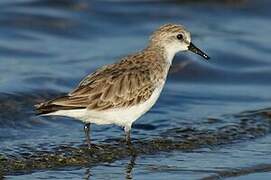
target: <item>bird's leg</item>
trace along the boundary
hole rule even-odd
[[[129,127],[125,126],[124,130],[125,132],[125,136],[127,145],[130,146],[132,145],[131,140],[131,127]]]
[[[88,148],[91,149],[91,145],[90,134],[90,123],[86,123],[84,126],[84,130],[86,138],[87,144],[88,144]]]
[[[84,130],[86,138],[87,144],[89,149],[92,150],[96,149],[99,150],[103,150],[103,148],[98,146],[94,144],[91,144],[90,133],[90,123],[86,123],[84,126]]]

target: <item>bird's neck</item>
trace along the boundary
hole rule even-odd
[[[149,51],[154,51],[160,58],[160,60],[164,61],[164,63],[168,64],[170,67],[172,63],[173,58],[174,59],[176,52],[174,49],[164,47],[160,46],[149,46],[144,50]]]

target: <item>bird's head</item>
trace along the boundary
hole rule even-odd
[[[164,48],[167,53],[169,54],[173,54],[173,56],[177,53],[181,51],[185,51],[188,50],[201,56],[207,60],[211,58],[205,53],[198,48],[192,43],[191,38],[190,32],[186,30],[183,26],[174,24],[166,24],[157,29],[151,36],[149,45],[152,46],[156,46]]]

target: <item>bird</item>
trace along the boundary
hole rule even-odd
[[[48,101],[35,105],[37,115],[46,116],[64,116],[76,119],[83,122],[85,135],[88,148],[96,147],[91,143],[90,134],[90,124],[96,124],[101,125],[114,124],[123,127],[125,134],[125,140],[128,145],[132,145],[131,138],[131,128],[133,123],[150,109],[156,102],[166,82],[168,72],[176,53],[188,50],[201,56],[206,60],[211,59],[208,55],[194,45],[191,40],[191,33],[182,25],[170,23],[161,26],[154,31],[150,37],[147,46],[142,50],[124,57],[115,63],[103,66],[87,76],[70,92],[66,94]]]

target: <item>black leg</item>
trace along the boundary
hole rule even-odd
[[[84,126],[84,130],[86,138],[86,139],[89,149],[91,149],[91,145],[90,134],[90,123],[86,123]]]
[[[125,134],[126,142],[128,146],[131,146],[132,145],[131,140],[131,129],[129,126],[128,128],[126,127],[124,128]]]

